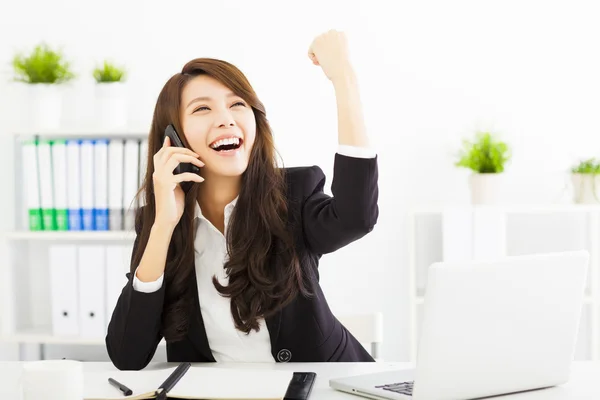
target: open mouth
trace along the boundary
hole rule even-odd
[[[243,139],[236,137],[229,138],[223,139],[213,142],[210,146],[214,151],[220,152],[233,151],[241,147],[243,143]]]

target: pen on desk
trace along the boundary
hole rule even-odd
[[[133,391],[124,385],[118,382],[112,378],[108,378],[109,383],[113,386],[117,388],[121,391],[123,392],[123,394],[127,396],[132,395]]]
[[[183,362],[185,363],[181,363],[157,390],[155,393],[157,396],[157,400],[161,400],[166,399],[167,394],[177,383],[185,374],[192,364],[188,362]]]

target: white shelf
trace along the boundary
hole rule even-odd
[[[24,241],[29,240],[36,241],[40,241],[44,240],[49,241],[131,241],[135,239],[135,232],[131,231],[15,231],[3,233],[4,238],[15,241],[16,240]]]
[[[66,129],[42,131],[32,130],[17,131],[12,133],[16,136],[37,136],[47,138],[102,138],[141,137],[147,137],[149,133],[149,127],[128,128],[109,130],[105,130],[92,127],[84,127],[80,129],[67,128]]]
[[[105,343],[103,338],[89,338],[74,336],[54,336],[49,329],[29,329],[9,335],[4,335],[0,336],[0,341],[7,343],[34,344],[58,344],[81,345],[100,345]]]
[[[456,248],[457,257],[475,258],[482,257],[502,257],[508,255],[508,241],[510,234],[508,230],[507,217],[512,214],[548,217],[557,222],[556,216],[562,221],[570,222],[568,218],[576,218],[578,228],[572,232],[577,239],[568,246],[575,246],[575,241],[589,250],[590,254],[589,273],[584,303],[589,310],[589,325],[583,334],[590,343],[585,357],[594,360],[600,360],[600,204],[524,204],[490,205],[480,206],[451,204],[412,207],[408,213],[408,222],[409,274],[408,287],[410,307],[409,323],[410,341],[410,357],[412,361],[416,360],[419,331],[420,309],[424,303],[423,288],[426,284],[428,263],[435,261],[443,261],[445,251]],[[463,211],[469,226],[462,233],[458,227]],[[533,240],[531,252],[541,251],[539,241]],[[448,218],[449,226],[444,225],[446,211],[457,214]],[[523,243],[517,253],[525,255],[527,244]],[[431,216],[442,220],[431,221]],[[425,234],[423,229],[434,230]],[[471,230],[475,227],[479,230],[475,233]]]
[[[105,346],[105,337],[100,337],[90,338],[75,336],[56,336],[51,333],[51,328],[38,328],[25,330],[9,335],[0,335],[0,342],[7,343],[30,344],[42,344],[65,345],[82,345]],[[165,344],[164,338],[159,344],[159,346]]]
[[[583,301],[585,305],[589,305],[594,303],[592,296],[588,295],[589,296],[585,296]],[[424,304],[424,296],[417,296],[415,299],[415,303],[416,305],[420,305]]]
[[[465,204],[430,206],[417,206],[411,208],[410,213],[414,215],[425,214],[438,214],[448,209],[496,210],[514,214],[529,214],[552,213],[585,212],[600,212],[600,204],[574,204],[517,204],[495,205],[475,205]]]
[[[11,179],[7,182],[13,199],[4,203],[8,207],[8,217],[0,234],[0,342],[23,345],[39,345],[42,350],[44,345],[78,345],[105,346],[105,335],[93,337],[67,336],[54,335],[51,324],[52,318],[50,314],[52,302],[50,259],[49,252],[56,244],[66,244],[77,249],[85,244],[98,250],[111,248],[113,256],[113,263],[122,275],[125,284],[125,273],[129,271],[130,249],[136,235],[134,229],[130,227],[131,220],[124,221],[125,229],[116,231],[28,231],[28,216],[25,199],[26,190],[23,186],[24,176],[22,169],[22,143],[32,139],[65,140],[90,139],[122,140],[133,139],[140,144],[149,136],[150,124],[141,122],[125,128],[108,130],[88,125],[40,131],[27,126],[4,132],[12,138],[12,149],[7,150],[12,153],[7,163],[6,175]],[[138,152],[132,156],[138,158],[138,167],[145,166]],[[109,309],[104,316],[104,325],[108,324],[111,315]],[[126,207],[124,218],[131,218],[130,208]],[[115,296],[121,291],[112,290],[111,296]],[[108,288],[107,281],[97,283]],[[39,357],[44,358],[43,349]],[[105,308],[110,305],[105,301]]]

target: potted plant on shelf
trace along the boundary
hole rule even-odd
[[[62,104],[62,94],[59,85],[67,82],[76,77],[71,70],[70,62],[66,60],[61,51],[53,49],[45,43],[36,45],[30,54],[17,53],[12,61],[15,77],[15,81],[27,84],[30,98],[29,104],[31,112],[31,121],[35,130],[51,130],[59,128],[61,122]]]
[[[574,192],[574,202],[580,204],[596,204],[600,203],[600,198],[597,192],[597,188],[600,188],[600,160],[593,158],[592,158],[581,161],[571,169],[571,175]]]
[[[108,129],[116,129],[126,127],[128,121],[127,106],[127,97],[125,83],[125,69],[114,64],[108,61],[104,61],[103,65],[94,69],[93,76],[96,82],[95,92],[96,104],[96,121],[99,128]]]
[[[502,201],[503,183],[503,174],[505,167],[511,156],[509,146],[504,142],[499,140],[491,132],[478,132],[474,140],[463,139],[463,147],[459,152],[458,159],[455,165],[461,167],[468,168],[472,170],[469,180],[471,199],[472,204],[494,204]]]

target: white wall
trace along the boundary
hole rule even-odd
[[[158,92],[166,80],[189,59],[202,56],[222,57],[238,65],[248,76],[265,104],[276,135],[277,145],[287,165],[320,164],[330,178],[337,137],[335,103],[331,85],[305,55],[313,36],[329,28],[345,29],[349,35],[353,59],[359,75],[368,128],[378,151],[380,164],[380,219],[374,233],[322,261],[322,282],[332,308],[339,313],[376,310],[385,311],[385,343],[382,356],[389,360],[407,360],[407,267],[405,214],[409,206],[445,202],[467,201],[466,172],[452,168],[453,156],[463,135],[472,135],[475,129],[494,129],[514,146],[514,159],[509,169],[511,198],[519,202],[568,200],[564,172],[575,159],[599,152],[600,72],[598,9],[592,2],[456,1],[449,2],[367,1],[199,1],[143,2],[106,0],[101,3],[70,0],[3,2],[0,11],[0,69],[6,77],[11,69],[4,69],[15,51],[43,40],[63,46],[81,75],[89,72],[95,61],[107,56],[126,64],[131,72],[131,125],[147,127]],[[27,118],[27,106],[12,101],[19,92],[3,80],[0,85],[0,119],[3,135]],[[70,91],[70,106],[65,115],[65,124],[84,123],[91,106],[91,79],[80,79]],[[0,161],[5,159],[6,146],[0,146]]]

